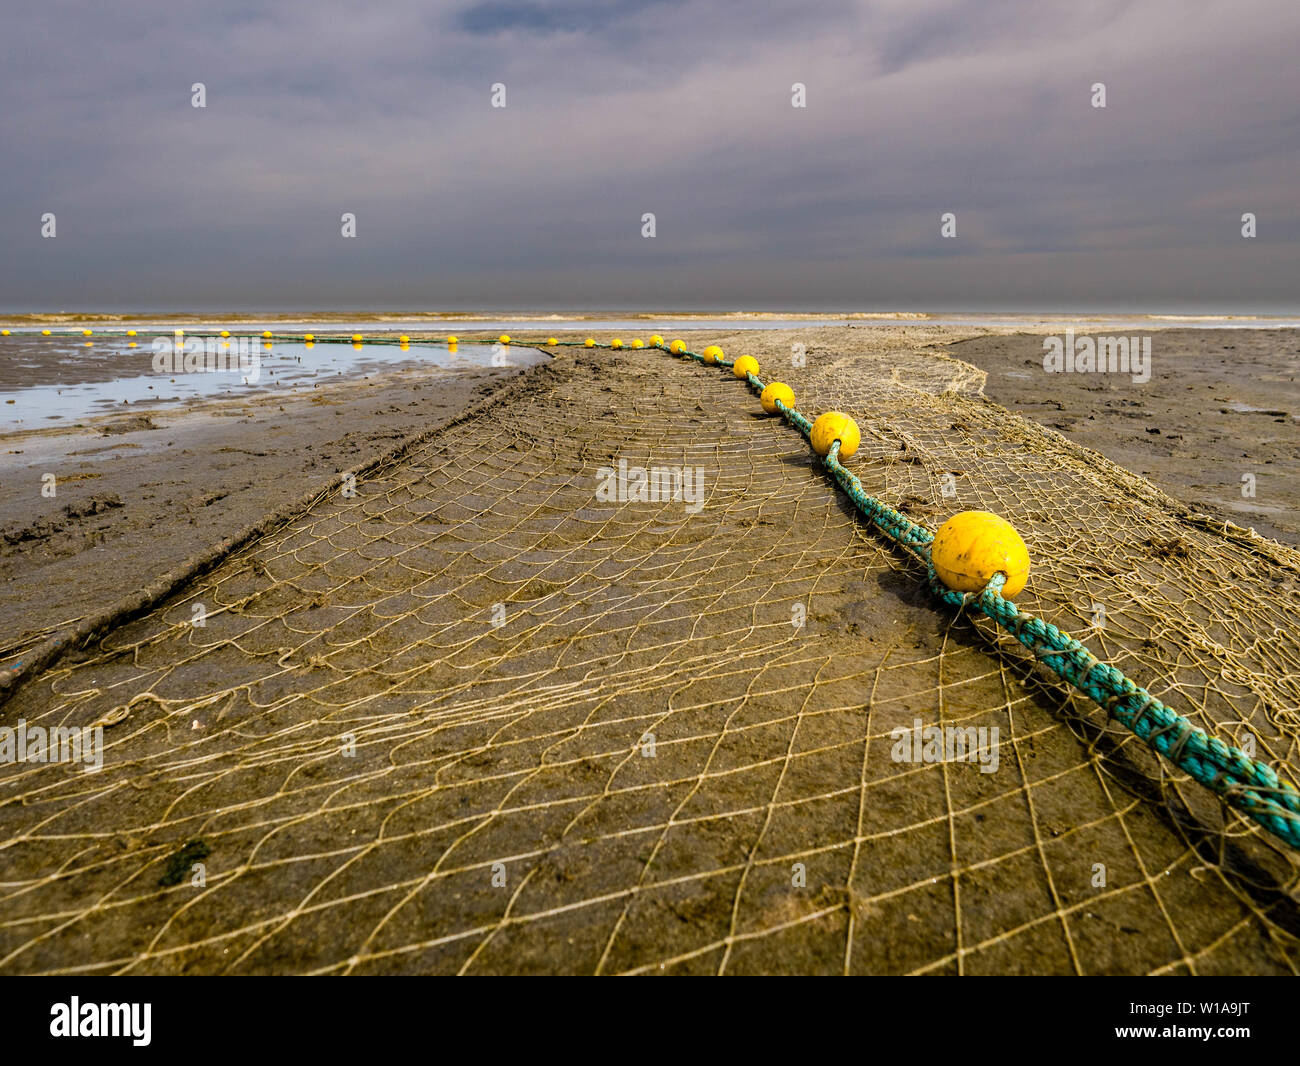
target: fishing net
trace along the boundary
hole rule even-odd
[[[922,566],[869,530],[793,430],[767,415],[733,374],[653,351],[569,351],[507,386],[485,412],[458,422],[230,556],[149,613],[121,624],[24,684],[0,711],[0,725],[105,726],[104,768],[32,763],[0,766],[0,971],[50,973],[372,973],[405,972],[1296,973],[1298,963],[1297,853],[1231,809],[1059,681],[995,626],[935,603]],[[987,509],[1009,518],[1029,543],[1034,569],[1018,604],[1072,634],[1208,733],[1253,751],[1290,781],[1300,760],[1300,554],[1195,515],[1139,477],[983,399],[980,371],[941,354],[919,328],[908,346],[862,335],[790,366],[794,333],[709,337],[794,387],[802,411],[847,410],[864,430],[850,466],[868,490],[932,529],[954,510]],[[620,466],[703,471],[703,506],[680,499],[609,501],[597,491]],[[898,757],[899,743],[920,725],[996,731],[996,761]]]

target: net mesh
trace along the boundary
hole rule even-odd
[[[485,414],[458,424],[236,554],[165,603],[25,684],[3,710],[4,725],[105,726],[104,769],[15,763],[0,768],[0,971],[52,973],[422,972],[1294,973],[1298,970],[1297,854],[1244,820],[1042,670],[1010,637],[934,603],[919,565],[866,531],[797,434],[766,415],[733,375],[647,351],[571,351],[512,384]],[[933,528],[955,509],[993,509],[1018,526],[1035,563],[1021,606],[1064,628],[1209,733],[1254,749],[1291,781],[1300,762],[1300,554],[1260,538],[1200,521],[1142,479],[983,399],[981,372],[929,349],[919,330],[908,348],[869,339],[808,352],[807,367],[789,369],[791,334],[712,338],[794,387],[802,411],[847,410],[864,430],[852,467],[868,490]],[[601,502],[598,469],[627,466],[702,468],[707,498],[697,514],[680,502]],[[895,730],[922,724],[999,729],[998,764],[895,761]]]

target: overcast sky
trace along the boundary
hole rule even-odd
[[[586,308],[1294,311],[1300,304],[1300,6],[1295,0],[1069,0],[803,0],[497,0],[493,2],[141,0],[110,3],[5,2],[0,31],[0,306],[8,310]],[[1241,238],[1244,212],[1258,215],[1258,237]],[[957,238],[940,237],[942,213],[955,213]],[[357,238],[341,237],[342,213],[356,214]],[[793,83],[807,85],[807,108],[791,107]],[[642,238],[642,213],[656,214],[657,236]],[[41,238],[44,213],[56,214],[57,237]],[[206,85],[207,108],[191,106],[193,83]],[[493,83],[506,85],[506,108],[491,107]],[[1091,106],[1095,82],[1106,84],[1106,109]]]

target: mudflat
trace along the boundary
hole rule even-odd
[[[1294,973],[1300,965],[1296,858],[1056,678],[1005,633],[937,605],[917,562],[866,525],[791,426],[768,414],[732,372],[647,350],[573,349],[496,385],[479,407],[359,479],[355,496],[332,489],[138,617],[123,620],[13,691],[5,721],[103,732],[102,769],[87,775],[58,763],[0,766],[0,839],[6,840],[0,971],[28,973],[756,972],[955,973]],[[1293,550],[1194,514],[1169,491],[986,398],[984,372],[950,354],[970,331],[912,327],[749,332],[686,338],[760,358],[764,380],[787,379],[803,411],[850,410],[864,437],[850,464],[868,491],[931,527],[956,507],[1001,510],[1027,538],[1035,568],[1018,604],[1070,632],[1200,727],[1290,773],[1300,755],[1293,715],[1300,648],[1300,558]],[[704,499],[601,498],[609,469],[702,470]],[[902,740],[938,727],[976,737],[980,758],[935,757]]]
[[[0,645],[9,659],[21,658],[21,648],[45,633],[110,605],[203,549],[262,519],[314,487],[324,489],[342,474],[408,437],[454,416],[495,381],[519,371],[491,369],[450,373],[402,371],[298,391],[88,419],[81,425],[6,434],[0,438]],[[58,492],[52,499],[42,495],[42,477],[54,473]]]
[[[1050,373],[1044,370],[1043,334],[990,335],[955,343],[948,349],[954,357],[969,361],[987,372],[986,396],[1097,451],[1201,511],[1220,516],[1291,545],[1300,544],[1300,334],[1293,330],[1247,329],[1170,329],[1133,333],[1151,341],[1150,380],[1138,384],[1131,373]]]

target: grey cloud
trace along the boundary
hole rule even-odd
[[[1300,263],[1296,176],[1300,159],[1300,79],[1291,56],[1300,10],[1279,0],[1231,5],[936,2],[790,5],[673,0],[614,3],[353,4],[296,0],[240,6],[158,1],[123,6],[33,5],[8,15],[1,72],[0,303],[9,308],[596,306],[967,307],[1292,308]],[[1247,243],[1237,234],[1242,211],[1259,212],[1260,238]],[[360,238],[347,242],[337,233],[343,210],[358,214]],[[958,213],[958,240],[939,240],[940,212]],[[41,212],[58,213],[59,238],[40,240]],[[1088,107],[1091,82],[1107,82],[1109,108]],[[808,84],[809,108],[790,108],[791,82]],[[208,109],[188,106],[193,81],[208,85]],[[640,238],[641,212],[657,213],[659,237]],[[505,82],[510,107],[490,109],[489,87]]]

